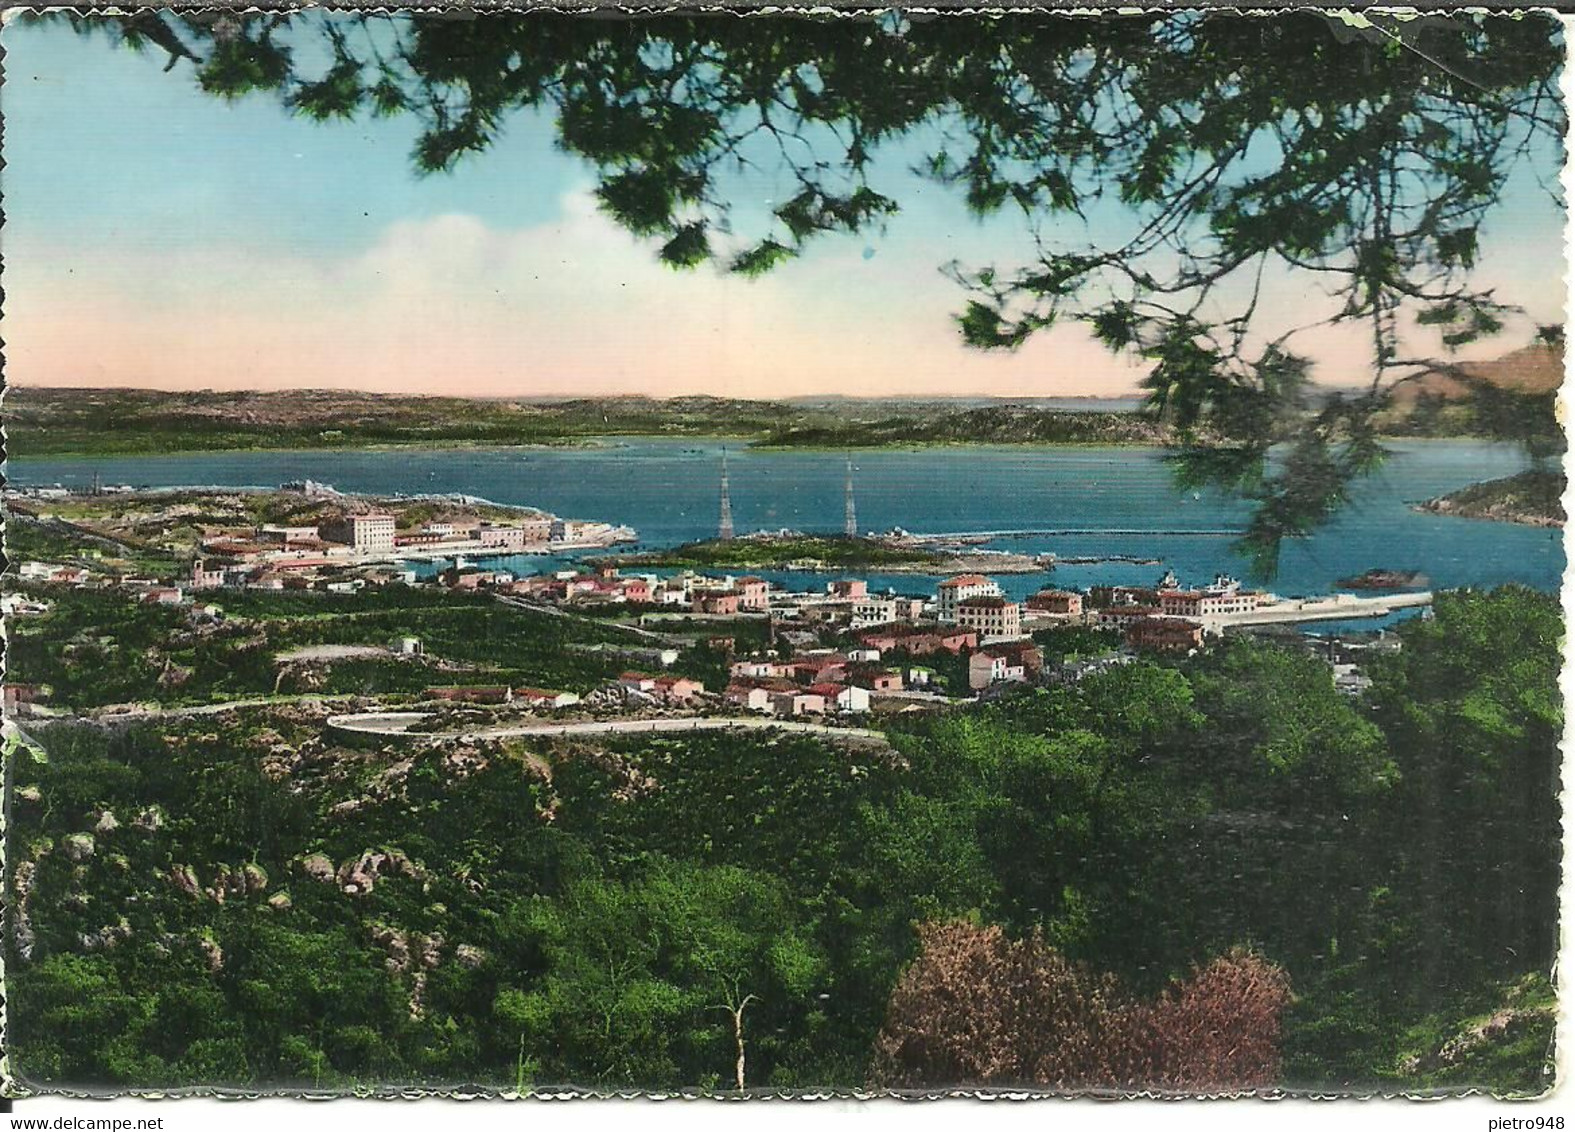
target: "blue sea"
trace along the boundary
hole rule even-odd
[[[1177,490],[1159,451],[1141,448],[1070,448],[1001,446],[862,451],[853,453],[857,520],[861,531],[1093,531],[993,539],[987,546],[1030,553],[1052,552],[1062,557],[1124,556],[1161,559],[1163,566],[1110,562],[1062,566],[1043,574],[1002,576],[1007,593],[1022,596],[1048,584],[1077,588],[1105,582],[1147,583],[1168,567],[1185,583],[1206,582],[1221,572],[1252,580],[1228,533],[1241,527],[1248,508],[1226,494]],[[90,459],[12,459],[8,471],[15,484],[87,486],[96,472],[105,482],[157,487],[199,485],[268,487],[309,477],[345,491],[386,494],[464,494],[634,527],[648,549],[714,536],[718,515],[721,443],[694,439],[608,438],[586,447],[447,450],[249,452]],[[1477,441],[1391,441],[1391,457],[1378,473],[1358,484],[1350,505],[1311,538],[1287,544],[1269,588],[1284,595],[1328,592],[1340,578],[1373,568],[1421,570],[1435,588],[1521,583],[1556,592],[1565,566],[1562,531],[1420,513],[1409,505],[1473,483],[1512,474],[1526,465],[1517,447]],[[834,532],[842,529],[846,456],[839,452],[728,447],[734,525],[740,533],[761,529]],[[871,588],[927,593],[937,579],[876,575]],[[522,573],[554,567],[555,560],[526,556],[498,563]],[[773,579],[799,589],[823,585],[825,577],[776,573]]]

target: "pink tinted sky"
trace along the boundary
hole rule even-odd
[[[445,177],[415,178],[408,167],[410,125],[401,121],[312,127],[260,97],[227,103],[197,93],[188,74],[55,28],[22,28],[8,27],[6,302],[3,324],[10,379],[17,384],[280,389],[311,387],[494,396],[708,393],[751,398],[820,394],[1054,396],[1130,394],[1142,369],[1097,347],[1076,324],[1043,333],[1014,355],[964,348],[951,319],[965,297],[938,269],[947,261],[1018,263],[1025,243],[1013,225],[972,221],[954,196],[914,179],[899,182],[905,210],[884,233],[825,240],[804,258],[754,282],[705,269],[678,274],[656,263],[653,243],[632,238],[593,208],[591,171],[553,147],[550,121],[521,115],[495,149]],[[1530,181],[1518,185],[1489,235],[1480,277],[1529,311],[1477,354],[1491,356],[1524,343],[1535,323],[1563,321],[1561,215]],[[1362,380],[1367,334],[1353,327],[1307,338],[1322,381],[1340,384]],[[1271,278],[1261,313],[1269,326],[1297,325],[1330,305],[1305,279]],[[743,183],[758,209],[775,188]]]

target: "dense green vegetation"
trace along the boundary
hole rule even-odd
[[[554,444],[613,434],[650,435],[748,435],[769,428],[787,407],[767,403],[696,397],[662,401],[633,397],[544,402],[380,395],[330,391],[172,393],[125,389],[23,389],[10,391],[8,427],[14,444],[31,454],[128,454],[227,449],[349,448],[390,445],[509,445]]]
[[[210,595],[224,615],[217,623],[193,614],[191,608],[140,604],[123,592],[29,586],[28,591],[53,604],[50,613],[13,620],[7,671],[10,680],[51,686],[53,706],[82,710],[114,703],[152,701],[168,705],[197,704],[259,694],[311,692],[367,694],[418,691],[428,686],[470,683],[542,686],[584,692],[631,666],[616,653],[569,648],[575,644],[629,645],[631,636],[614,628],[501,604],[485,596],[397,585],[346,594],[221,590]],[[420,639],[427,659],[388,657],[289,661],[279,655],[319,645],[357,645],[380,650],[405,635]]]
[[[1547,595],[1507,590],[1440,595],[1436,620],[1403,626],[1404,650],[1373,665],[1374,689],[1360,702],[1337,694],[1322,663],[1274,644],[1240,640],[1188,661],[1123,666],[1065,687],[892,723],[895,754],[834,748],[803,737],[723,735],[620,739],[609,747],[496,744],[424,751],[335,748],[308,709],[278,708],[108,732],[75,725],[32,726],[48,756],[15,755],[9,1013],[15,1066],[32,1082],[134,1084],[576,1083],[602,1088],[733,1087],[740,1018],[750,1086],[865,1085],[897,978],[919,950],[915,924],[968,919],[1109,972],[1140,997],[1243,945],[1285,973],[1296,999],[1284,1021],[1282,1081],[1292,1088],[1480,1086],[1529,1093],[1546,1088],[1558,869],[1559,607]],[[461,618],[456,636],[483,631]]]
[[[1420,505],[1427,510],[1464,517],[1493,519],[1540,525],[1562,525],[1566,518],[1562,502],[1566,481],[1561,471],[1533,469],[1508,477],[1471,485]]]
[[[1062,625],[1035,631],[1032,635],[1034,641],[1042,647],[1048,661],[1062,661],[1105,654],[1120,647],[1122,643],[1122,635],[1118,630],[1076,625]]]

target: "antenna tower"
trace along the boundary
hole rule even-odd
[[[857,525],[853,481],[853,466],[849,455],[846,466],[844,532],[847,537],[852,538],[857,536]]]
[[[734,527],[731,509],[726,449],[722,454],[720,489],[720,510],[718,532],[718,539],[723,540],[730,540],[734,538]]]

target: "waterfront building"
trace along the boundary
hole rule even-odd
[[[868,590],[867,581],[860,579],[843,579],[827,583],[827,594],[834,598],[844,600],[858,600],[863,599],[867,596]]]
[[[936,602],[936,615],[941,622],[955,622],[957,618],[957,606],[963,601],[976,597],[1000,597],[1002,592],[997,584],[985,576],[977,574],[962,574],[944,581],[938,586]]]
[[[1021,611],[1018,605],[999,596],[980,595],[962,600],[956,605],[955,620],[959,627],[977,632],[981,639],[994,638],[1013,638],[1021,635]]]
[[[317,526],[270,525],[260,527],[256,536],[263,541],[286,545],[299,542],[315,542],[319,540],[319,531]]]
[[[520,527],[489,524],[482,524],[477,531],[477,540],[483,548],[502,551],[523,551],[526,544],[525,530]]]
[[[317,529],[322,540],[348,544],[356,554],[393,554],[395,550],[395,516],[385,512],[348,514],[335,519],[325,520]]]
[[[733,588],[739,593],[739,606],[740,610],[764,611],[768,608],[770,585],[765,579],[754,576],[745,576],[736,580]]]

